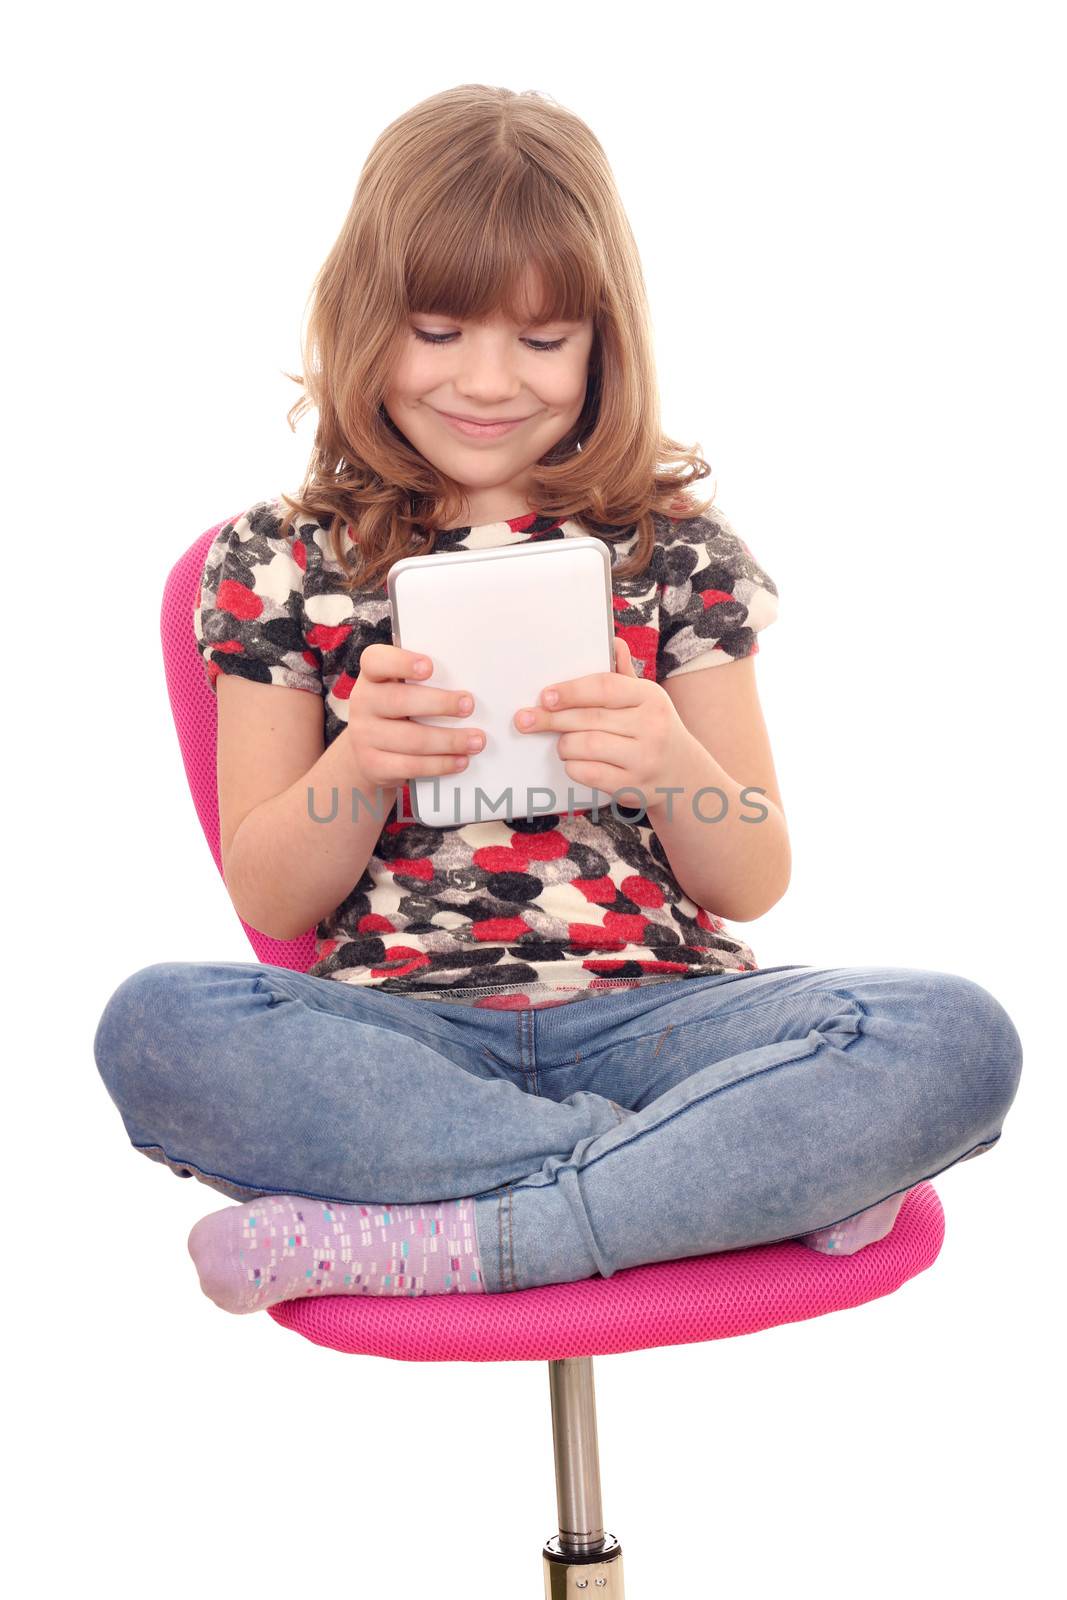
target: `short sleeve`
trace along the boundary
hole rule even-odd
[[[273,502],[261,502],[218,532],[208,549],[194,604],[194,633],[209,685],[214,693],[219,672],[241,676],[255,681],[324,694],[320,657],[307,644],[304,629],[303,583],[309,554],[298,534],[281,535],[281,519]]]
[[[703,516],[669,523],[664,537],[663,566],[664,581],[660,585],[657,681],[758,654],[757,634],[778,616],[778,588],[720,512],[713,508]]]

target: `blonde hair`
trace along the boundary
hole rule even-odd
[[[582,120],[545,94],[467,83],[434,95],[402,114],[381,133],[366,159],[345,223],[314,283],[302,353],[304,394],[288,413],[290,428],[312,406],[319,412],[313,452],[298,496],[283,495],[285,532],[300,514],[325,526],[352,585],[377,586],[396,558],[432,552],[435,532],[463,516],[462,488],[423,457],[397,430],[382,403],[414,309],[475,322],[498,313],[524,324],[523,283],[532,266],[544,292],[540,320],[594,321],[585,405],[574,427],[531,470],[532,509],[555,520],[574,519],[588,532],[612,541],[639,533],[633,554],[615,569],[620,578],[644,572],[656,546],[653,513],[689,517],[706,513],[714,499],[694,500],[690,485],[712,474],[697,448],[663,436],[646,291],[637,247],[602,146]],[[346,525],[356,541],[343,550],[337,535]]]

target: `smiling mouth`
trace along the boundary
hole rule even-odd
[[[472,437],[481,437],[490,438],[502,435],[513,430],[530,418],[526,417],[498,419],[474,419],[464,418],[432,408],[440,417],[458,431]]]

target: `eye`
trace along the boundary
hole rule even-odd
[[[527,339],[523,341],[532,349],[537,352],[545,352],[558,350],[568,342],[565,336],[553,341],[539,341]],[[415,336],[421,341],[435,345],[449,344],[458,334],[437,335],[424,332],[418,329],[413,329]]]

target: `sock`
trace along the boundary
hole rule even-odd
[[[906,1194],[900,1194],[886,1199],[834,1225],[800,1236],[800,1242],[812,1249],[828,1254],[849,1255],[886,1236],[892,1230]]]
[[[284,1300],[317,1295],[364,1294],[416,1296],[426,1294],[484,1292],[472,1197],[408,1205],[340,1204],[283,1195],[266,1195],[208,1215],[193,1225],[187,1246],[198,1271],[203,1292],[222,1309],[241,1315]]]

